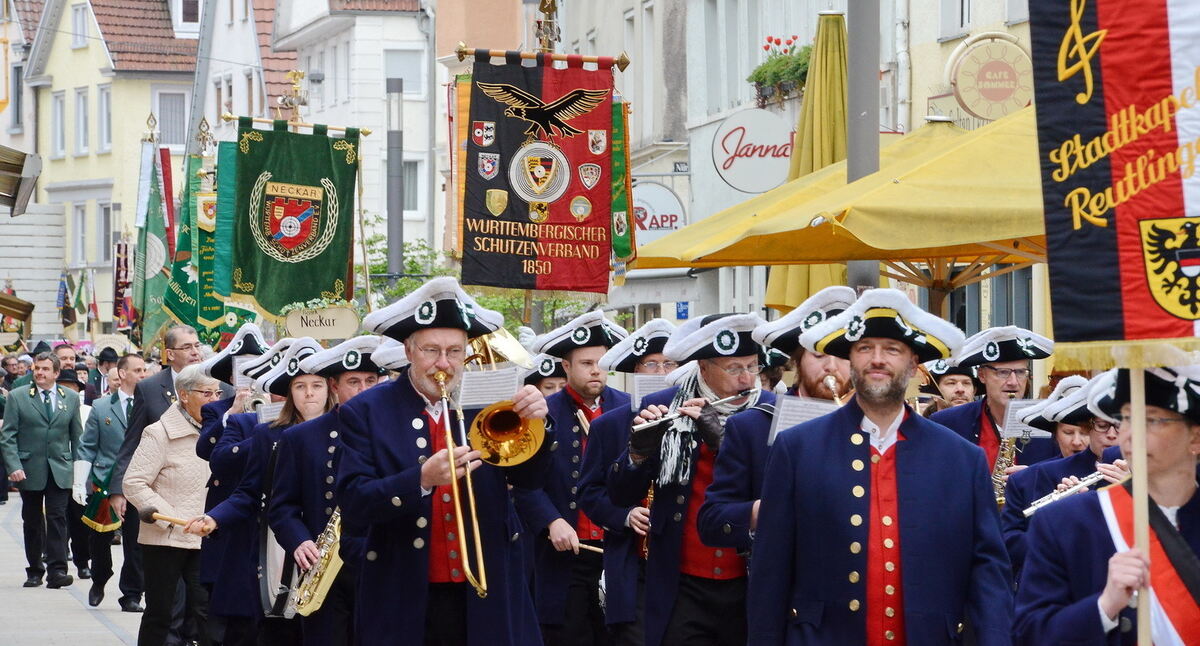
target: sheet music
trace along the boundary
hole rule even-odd
[[[631,407],[634,412],[639,412],[642,408],[641,401],[647,395],[668,388],[669,385],[665,374],[634,374],[632,377],[632,384],[629,392],[631,397]]]
[[[481,409],[500,401],[511,400],[521,385],[521,370],[518,366],[497,370],[488,370],[464,372],[458,395],[459,405],[464,409]]]
[[[768,444],[774,444],[777,434],[799,424],[825,415],[835,411],[839,408],[837,404],[829,400],[795,396],[783,395],[776,398],[775,409],[769,436]]]
[[[274,402],[260,405],[257,410],[259,423],[268,423],[272,422],[278,418],[285,402]]]
[[[1024,437],[1035,438],[1048,438],[1053,437],[1051,433],[1030,426],[1020,421],[1021,412],[1025,409],[1042,401],[1037,399],[1017,399],[1009,402],[1003,424],[1002,438],[1020,438]]]
[[[233,357],[233,369],[234,385],[236,389],[251,388],[253,387],[254,380],[242,374],[242,368],[251,361],[258,359],[258,356],[248,355],[238,356]]]

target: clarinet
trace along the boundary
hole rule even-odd
[[[1042,508],[1061,499],[1085,490],[1096,484],[1104,479],[1104,473],[1097,471],[1083,478],[1076,484],[1062,491],[1054,491],[1047,495],[1035,501],[1022,512],[1027,519],[1033,515]]]

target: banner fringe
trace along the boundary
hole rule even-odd
[[[1200,338],[1188,337],[1186,338],[1083,342],[1064,342],[1056,343],[1053,356],[1055,370],[1105,370],[1117,367],[1135,369],[1191,365],[1200,363]]]

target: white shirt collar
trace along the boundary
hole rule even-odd
[[[432,401],[425,396],[411,381],[411,371],[409,375],[410,384],[413,384],[413,389],[423,401],[425,404],[425,411],[427,412],[431,419],[437,420],[441,415],[442,411],[442,400],[438,399]]]
[[[887,452],[896,442],[898,438],[898,430],[905,417],[906,411],[902,406],[897,415],[886,428],[881,428],[864,415],[859,428],[870,435],[871,445],[882,454]]]

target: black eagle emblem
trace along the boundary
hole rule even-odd
[[[570,91],[551,103],[546,103],[537,97],[513,85],[477,82],[477,86],[489,97],[508,106],[504,112],[505,116],[521,119],[530,123],[524,134],[549,140],[557,132],[557,136],[569,138],[584,132],[567,124],[568,121],[588,113],[600,105],[609,94],[609,90],[597,90],[577,89]]]
[[[1200,308],[1200,238],[1197,234],[1200,223],[1188,221],[1182,224],[1177,232],[1155,225],[1151,226],[1144,243],[1149,261],[1153,265],[1152,272],[1157,276],[1162,276],[1161,288],[1167,296],[1179,291],[1177,298],[1180,305],[1188,308],[1194,316]],[[1179,233],[1183,235],[1182,240],[1175,245]]]

